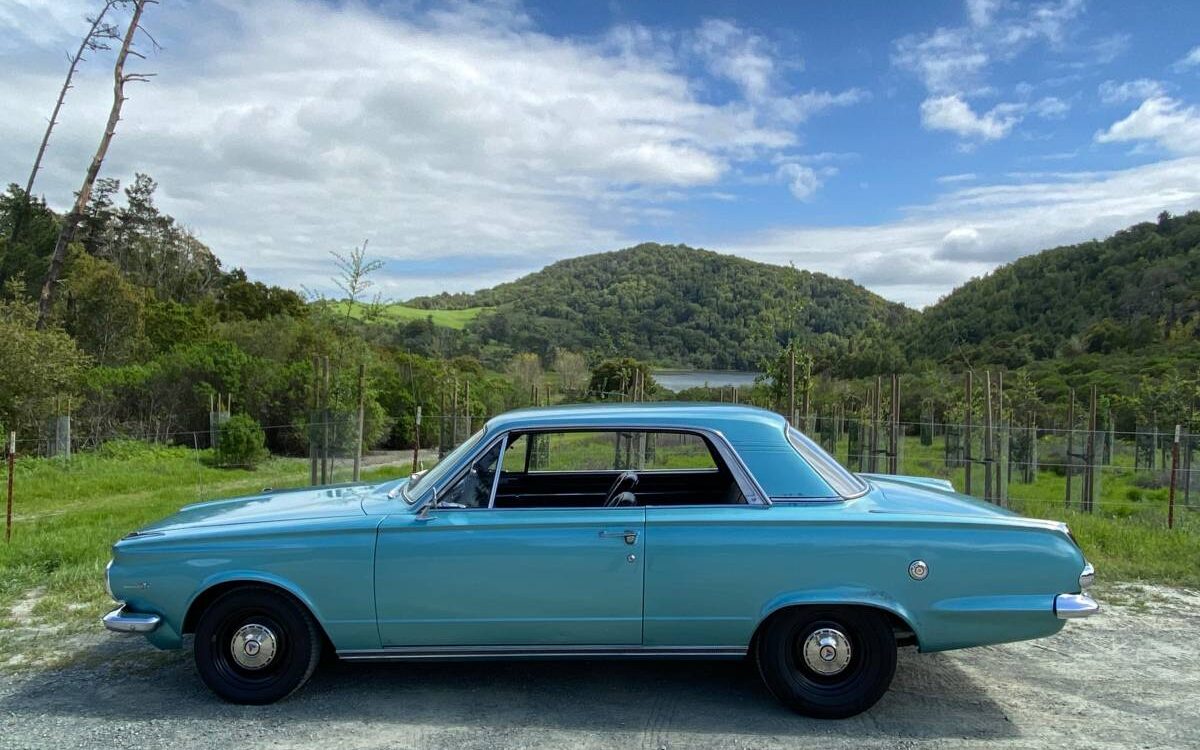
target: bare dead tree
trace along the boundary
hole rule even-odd
[[[92,188],[96,180],[119,121],[122,107],[126,99],[124,86],[129,82],[147,82],[152,73],[125,73],[125,64],[130,54],[145,60],[145,56],[133,49],[133,40],[140,27],[142,15],[147,4],[155,4],[158,0],[129,0],[133,7],[133,12],[114,65],[114,89],[113,102],[105,128],[97,150],[90,164],[71,211],[65,218],[50,259],[46,277],[39,297],[37,329],[45,329],[53,303],[55,288],[62,270],[69,244],[73,240],[91,195]],[[157,45],[147,33],[152,44]]]
[[[110,49],[109,43],[119,38],[119,28],[115,25],[102,22],[104,17],[113,6],[121,0],[105,0],[104,5],[94,18],[87,18],[91,25],[73,55],[69,59],[68,70],[54,106],[38,150],[25,187],[25,195],[30,197],[35,179],[40,167],[53,129],[58,123],[58,118],[67,93],[72,86],[73,75],[84,58],[85,53]]]

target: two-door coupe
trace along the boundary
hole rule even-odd
[[[381,484],[301,489],[192,505],[115,543],[107,575],[110,593],[122,605],[103,619],[110,630],[143,633],[158,648],[178,648],[193,633],[196,666],[204,682],[221,697],[237,703],[269,703],[303,686],[327,648],[346,660],[651,657],[752,659],[777,699],[801,714],[843,718],[867,709],[883,695],[894,674],[898,645],[930,652],[1053,635],[1068,619],[1098,612],[1097,603],[1082,593],[1094,574],[1064,524],[1025,518],[954,492],[946,480],[851,474],[776,413],[735,405],[635,404],[529,409],[497,416],[427,472]]]

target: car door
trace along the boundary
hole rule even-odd
[[[645,509],[636,507],[518,508],[491,508],[504,448],[504,438],[486,447],[460,481],[492,480],[487,503],[478,501],[483,492],[456,484],[441,495],[456,507],[439,507],[426,514],[406,513],[387,516],[380,526],[377,543],[375,581],[378,626],[383,647],[638,646],[642,641],[642,624]]]

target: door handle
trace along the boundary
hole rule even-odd
[[[626,530],[619,532],[601,530],[598,535],[602,538],[622,538],[627,545],[632,545],[636,543],[639,532],[632,530]]]

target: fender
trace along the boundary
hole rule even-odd
[[[787,592],[774,597],[761,609],[755,631],[773,614],[786,607],[802,605],[843,605],[871,607],[885,611],[893,615],[906,624],[916,637],[918,649],[921,643],[921,633],[918,620],[906,607],[884,592],[863,587],[845,586]]]

